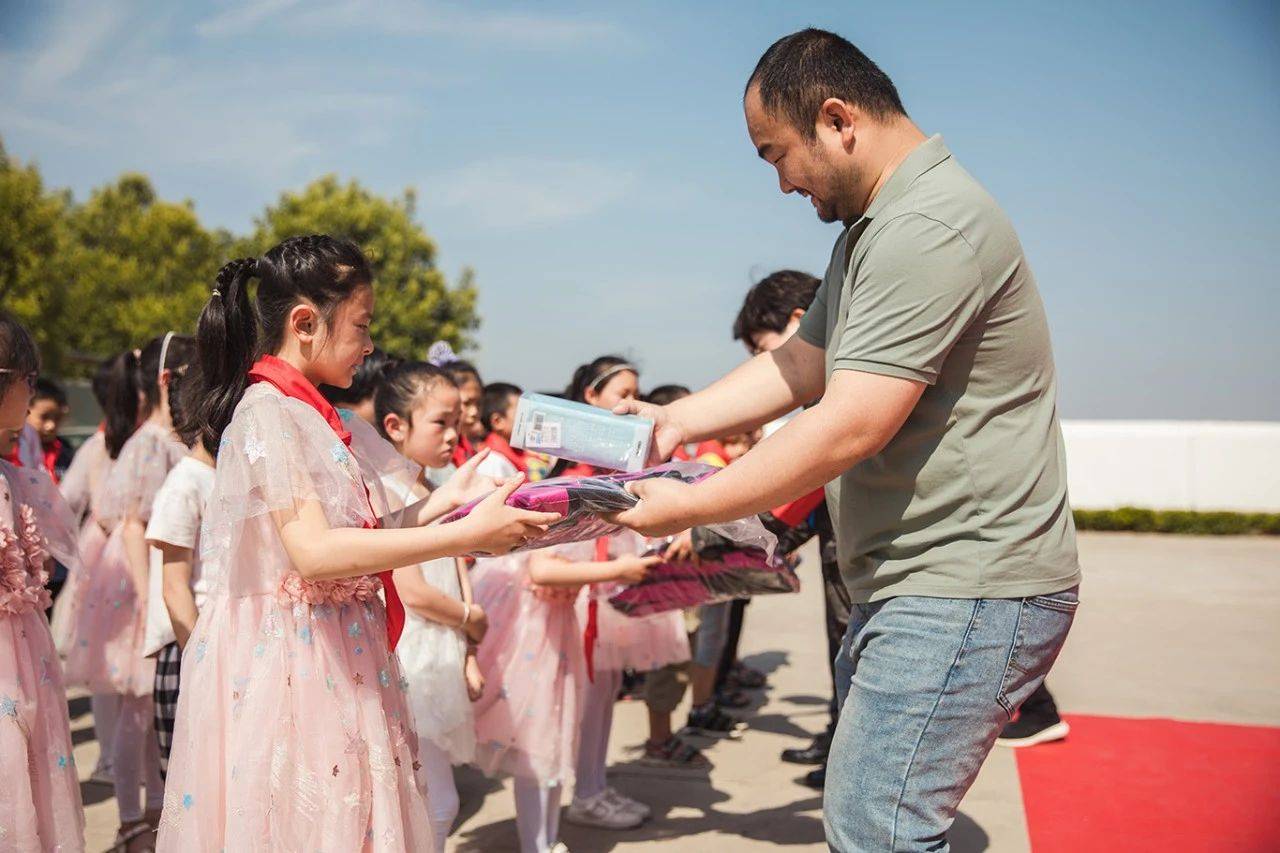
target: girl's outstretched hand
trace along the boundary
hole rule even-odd
[[[524,481],[524,476],[518,476],[497,487],[495,491],[483,500],[463,519],[455,523],[466,526],[470,541],[468,550],[472,552],[493,555],[505,554],[545,532],[548,526],[560,520],[561,516],[556,513],[530,511],[507,506],[506,501],[510,496]]]
[[[488,493],[501,484],[501,480],[479,473],[478,467],[491,452],[489,448],[484,448],[458,468],[452,476],[435,491],[438,496],[452,510]]]
[[[641,582],[647,574],[650,568],[664,562],[662,557],[655,555],[646,557],[636,556],[625,556],[617,558],[613,562],[616,568],[614,579],[620,582],[628,584],[635,584]]]

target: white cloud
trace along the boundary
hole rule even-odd
[[[496,12],[415,0],[344,0],[340,2],[309,3],[300,14],[288,16],[287,25],[292,32],[339,32],[374,33],[406,37],[441,36],[533,48],[554,48],[601,40],[617,41],[623,34],[614,23],[567,16],[522,12]],[[296,4],[296,0],[252,0],[247,3],[227,9],[197,24],[196,31],[207,39],[243,34],[270,22],[275,22]]]
[[[470,164],[422,185],[419,195],[426,204],[459,210],[485,227],[506,228],[548,226],[595,213],[623,197],[636,183],[635,174],[590,161],[528,158],[500,158]]]
[[[106,2],[76,2],[62,10],[55,18],[47,40],[37,54],[21,67],[20,76],[25,92],[36,93],[55,87],[76,74],[120,32],[130,10],[122,4]]]
[[[196,32],[203,37],[210,38],[224,37],[240,34],[248,31],[261,22],[299,5],[299,0],[251,0],[251,2],[234,4],[220,12],[198,23],[195,27]]]

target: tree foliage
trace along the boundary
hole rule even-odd
[[[353,239],[367,251],[375,270],[378,302],[373,338],[386,350],[421,357],[432,340],[446,339],[460,349],[472,343],[468,334],[478,326],[475,289],[469,269],[452,288],[436,265],[436,246],[415,219],[414,195],[408,190],[398,198],[383,198],[352,181],[344,184],[331,175],[317,180],[298,192],[286,192],[256,220],[252,235],[240,236],[202,226],[192,203],[161,200],[146,175],[124,174],[77,203],[68,192],[47,190],[36,166],[8,157],[0,143],[0,304],[28,325],[39,343],[47,372],[64,376],[89,374],[97,360],[168,331],[191,332],[221,264],[231,257],[261,253],[283,238],[299,234],[328,233]]]

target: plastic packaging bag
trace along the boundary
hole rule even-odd
[[[572,401],[529,392],[519,397],[511,441],[513,447],[538,452],[615,471],[637,472],[642,469],[647,459],[653,432],[653,421],[639,417],[615,415],[604,409]]]
[[[705,464],[686,462],[673,462],[633,473],[621,473],[579,478],[563,477],[523,484],[507,500],[507,505],[531,510],[556,513],[562,516],[561,521],[552,524],[544,534],[520,547],[517,551],[530,551],[552,546],[591,540],[619,532],[623,527],[605,520],[602,515],[617,513],[635,506],[640,500],[625,489],[628,482],[659,477],[676,479],[686,483],[696,483],[720,470]],[[756,549],[771,556],[778,540],[754,517],[702,528],[714,532],[735,546]],[[446,516],[441,523],[450,523],[466,516],[484,498],[479,498]]]
[[[740,547],[718,531],[707,528],[695,528],[694,533],[694,548],[699,558],[699,562],[687,561],[665,562],[651,568],[642,582],[624,588],[609,598],[609,603],[617,610],[631,617],[640,617],[671,610],[694,607],[763,594],[797,592],[801,584],[790,562],[779,555],[773,555],[757,547]],[[661,554],[668,543],[660,542],[649,550],[649,554]]]

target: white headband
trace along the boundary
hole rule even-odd
[[[621,363],[603,372],[596,379],[591,382],[589,387],[597,391],[611,378],[619,373],[629,371],[639,375],[638,369],[633,365],[629,363]]]
[[[171,340],[176,333],[172,331],[168,331],[164,337],[160,353],[160,357],[157,378],[157,384],[160,384],[164,372],[168,348]]]

